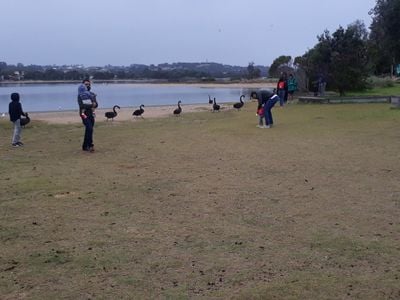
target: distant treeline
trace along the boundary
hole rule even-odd
[[[0,62],[0,80],[42,80],[46,81],[55,80],[79,80],[88,77],[98,80],[106,80],[143,79],[156,79],[172,81],[176,81],[192,79],[207,81],[213,81],[218,78],[223,78],[233,80],[245,78],[255,78],[268,75],[268,67],[262,66],[256,66],[252,63],[245,67],[214,63],[180,63],[152,65],[134,64],[127,66],[113,66],[109,65],[102,67],[85,67],[81,65],[46,66],[34,65],[24,65],[20,63],[16,65],[7,64],[6,62]]]

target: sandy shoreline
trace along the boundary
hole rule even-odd
[[[53,124],[67,124],[80,123],[81,121],[77,110],[75,111],[65,111],[43,112],[36,112],[28,113],[32,121],[42,121]],[[166,105],[164,106],[154,106],[144,107],[145,111],[143,115],[144,118],[157,118],[173,116],[173,110],[178,107],[175,105]],[[114,122],[122,121],[135,120],[135,117],[132,116],[133,111],[137,109],[132,107],[123,107],[118,111],[117,109],[118,115],[114,120]],[[190,112],[197,112],[211,110],[211,105],[207,104],[190,104],[186,105],[182,105],[182,114]],[[111,111],[111,109],[96,109],[96,122],[106,121],[104,114],[107,111]],[[231,104],[221,104],[221,109],[233,109]]]

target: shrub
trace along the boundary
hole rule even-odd
[[[394,81],[389,77],[382,77],[372,76],[368,78],[367,81],[368,88],[378,88],[393,87],[394,85]]]

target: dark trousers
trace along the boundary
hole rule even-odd
[[[279,95],[280,101],[279,99],[280,103],[280,106],[283,106],[286,101],[285,102],[286,92],[284,89],[279,89],[277,92],[278,97]],[[287,98],[286,99],[287,101]]]
[[[274,99],[269,99],[266,103],[264,107],[265,121],[267,126],[268,125],[273,125],[273,121],[271,109],[273,108],[276,103],[276,102],[280,100],[279,97],[275,97]]]
[[[83,142],[82,149],[84,150],[88,150],[92,147],[94,146],[93,141],[93,130],[95,122],[94,116],[87,116],[87,118],[83,119],[82,120],[83,123],[85,127],[84,141]]]

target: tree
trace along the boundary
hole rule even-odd
[[[400,15],[400,0],[377,0],[375,7],[369,12],[372,16],[373,20],[370,27],[371,31],[370,36],[371,43],[370,44],[370,51],[373,62],[373,66],[375,67],[377,72],[385,72],[388,68],[393,75],[393,65],[400,62]],[[385,65],[390,67],[385,67]]]
[[[366,86],[366,80],[368,76],[367,61],[368,63],[367,50],[367,40],[368,34],[364,24],[360,21],[357,21],[352,24],[346,30],[341,27],[333,34],[331,60],[329,76],[332,80],[333,87],[336,87],[342,96],[348,90],[363,90]]]
[[[367,42],[368,34],[364,24],[360,21],[356,21],[345,29],[340,27],[331,35],[327,30],[320,36],[318,36],[318,43],[304,55],[295,59],[295,62],[304,70],[311,80],[315,80],[319,77],[324,77],[327,81],[331,89],[337,89],[343,96],[347,90],[360,90],[366,87],[366,79],[368,75],[367,62],[368,64],[367,47]]]
[[[50,68],[46,70],[45,71],[43,74],[43,79],[46,80],[59,80],[63,78],[64,74],[63,72],[52,68]]]
[[[275,59],[271,65],[269,71],[269,75],[273,77],[278,77],[280,73],[280,67],[285,66],[290,66],[290,64],[292,60],[291,56],[286,56],[282,55]]]
[[[114,74],[110,72],[102,71],[98,71],[94,72],[92,76],[93,76],[94,79],[99,80],[107,80],[112,79],[114,78]]]
[[[75,70],[71,70],[66,72],[65,71],[64,78],[66,80],[80,80],[82,79],[82,75],[79,71]]]
[[[247,70],[248,75],[247,75],[249,80],[250,79],[259,78],[261,73],[261,71],[260,69],[255,67],[254,64],[254,62],[250,62],[248,65]]]

